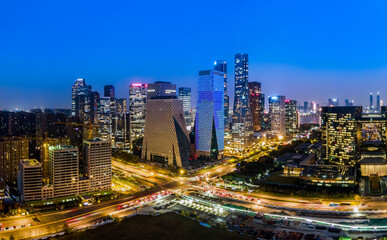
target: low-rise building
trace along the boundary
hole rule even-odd
[[[376,176],[387,176],[387,163],[385,158],[381,157],[365,157],[367,158],[363,158],[360,162],[361,176],[370,177],[371,175]]]
[[[356,177],[356,171],[354,167],[342,165],[313,165],[305,168],[300,174],[300,181],[301,185],[313,186],[320,187],[355,187]]]

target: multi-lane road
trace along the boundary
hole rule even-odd
[[[40,213],[26,216],[9,218],[2,221],[2,228],[17,226],[15,229],[0,232],[0,237],[8,238],[12,235],[17,239],[23,239],[34,238],[53,233],[62,231],[65,223],[69,224],[71,228],[82,226],[104,217],[113,212],[117,211],[119,205],[129,201],[132,201],[152,194],[163,189],[183,191],[187,189],[211,189],[217,191],[225,191],[207,183],[212,178],[223,175],[235,169],[235,164],[222,164],[200,172],[201,178],[173,177],[160,174],[122,163],[114,160],[112,164],[114,167],[130,173],[139,175],[157,183],[159,188],[154,190],[137,194],[133,196],[109,201],[98,204],[75,209],[44,213]],[[256,199],[260,198],[259,202],[245,203],[241,202],[240,204],[258,210],[265,212],[275,211],[268,205],[278,206],[288,208],[332,210],[326,205],[314,203],[305,199],[276,197],[265,195],[253,195]],[[359,205],[360,210],[371,209],[387,209],[387,203],[383,201],[376,201],[367,204],[361,207]],[[344,211],[353,210],[354,206],[341,206],[333,210]],[[378,214],[373,214],[373,216],[386,217],[383,212]],[[247,193],[237,193],[243,196],[252,195]],[[229,191],[230,195],[233,192]]]

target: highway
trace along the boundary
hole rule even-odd
[[[200,177],[193,178],[181,177],[172,177],[152,172],[119,162],[113,161],[112,166],[129,173],[136,174],[158,183],[159,188],[151,191],[137,194],[133,196],[109,201],[93,205],[75,209],[52,212],[35,214],[22,217],[9,218],[2,221],[2,228],[17,226],[17,229],[0,232],[0,237],[7,238],[12,234],[17,239],[27,239],[62,231],[63,227],[66,222],[72,227],[78,228],[84,226],[98,219],[105,217],[109,214],[117,210],[119,205],[129,201],[133,201],[152,194],[163,189],[182,192],[188,189],[209,190],[222,192],[226,192],[231,195],[236,195],[229,198],[239,199],[241,195],[245,197],[251,196],[257,199],[253,202],[239,201],[238,205],[245,206],[260,212],[270,213],[274,211],[279,211],[269,206],[275,206],[289,208],[317,210],[324,210],[353,211],[355,206],[343,206],[333,209],[323,204],[317,204],[305,199],[276,197],[268,195],[243,193],[236,193],[232,191],[226,191],[208,183],[211,178],[223,175],[235,170],[235,164],[221,164],[209,169],[200,172]],[[364,206],[358,206],[359,210],[374,209],[387,209],[387,203],[380,201],[368,203]],[[374,217],[386,217],[386,213],[379,213],[371,215]],[[20,229],[21,225],[27,226]]]

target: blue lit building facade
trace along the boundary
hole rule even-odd
[[[195,134],[196,156],[200,159],[220,159],[223,157],[224,145],[224,73],[215,70],[199,71],[198,92],[198,98],[195,122]]]

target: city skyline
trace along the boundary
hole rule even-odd
[[[282,3],[276,8],[270,3],[259,3],[247,2],[234,7],[208,2],[208,9],[215,6],[222,10],[211,14],[204,14],[208,11],[194,7],[187,11],[177,11],[179,7],[169,8],[162,13],[153,10],[147,13],[161,21],[157,23],[138,14],[147,7],[141,3],[132,4],[118,3],[110,5],[105,13],[105,4],[97,2],[92,5],[85,2],[70,2],[66,3],[51,3],[44,8],[27,3],[17,7],[7,2],[0,19],[4,22],[3,32],[6,37],[0,40],[0,44],[4,47],[0,61],[0,109],[69,107],[68,100],[72,95],[66,87],[78,78],[84,78],[101,94],[105,85],[113,84],[119,97],[126,97],[129,85],[136,82],[149,83],[156,81],[169,81],[180,87],[192,87],[192,97],[197,96],[197,71],[210,68],[215,60],[222,59],[228,61],[229,97],[234,95],[234,77],[233,56],[238,52],[250,54],[250,81],[262,82],[262,91],[266,96],[283,95],[298,102],[315,101],[323,105],[328,98],[355,99],[355,105],[368,105],[367,93],[380,91],[382,101],[387,95],[383,90],[387,85],[384,80],[387,75],[387,67],[384,25],[386,18],[383,14],[385,3],[379,2],[372,4],[351,3],[348,10],[348,4],[338,4],[332,9],[328,3]],[[206,40],[205,27],[216,18],[225,20],[225,30],[210,31],[217,37],[228,35],[222,42]],[[203,11],[203,18],[193,21],[197,10]],[[107,15],[103,22],[99,17],[101,13]],[[154,40],[155,34],[163,37]],[[346,12],[346,18],[341,17],[342,12]],[[350,91],[346,87],[349,83],[352,87]],[[358,15],[367,15],[359,20]],[[236,37],[243,32],[243,38]],[[234,98],[230,97],[230,107]]]

